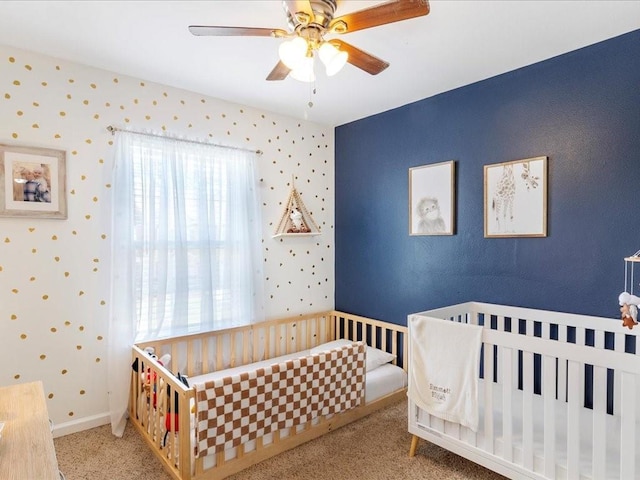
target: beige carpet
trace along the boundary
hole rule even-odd
[[[282,454],[267,460],[229,478],[235,480],[349,480],[353,479],[380,480],[400,479],[405,480],[432,479],[445,480],[464,479],[495,480],[503,477],[434,445],[421,440],[415,458],[408,457],[411,436],[407,431],[407,403],[403,401]],[[55,446],[60,469],[69,480],[167,480],[171,478],[162,468],[134,428],[129,425],[122,439],[111,436],[109,425],[55,439]]]

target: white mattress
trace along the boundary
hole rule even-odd
[[[379,367],[371,371],[366,373],[365,388],[365,401],[368,403],[394,392],[407,386],[407,373],[401,368],[390,363]],[[196,376],[189,377],[189,384],[192,385],[243,373],[270,366],[279,363],[298,358],[310,354],[309,350],[303,351],[285,355],[262,361]]]

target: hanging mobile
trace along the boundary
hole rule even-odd
[[[634,276],[635,263],[640,262],[640,250],[631,256],[624,258],[625,264],[625,279],[624,292],[619,295],[619,301],[622,323],[622,325],[632,329],[634,325],[638,324],[637,318],[638,314],[638,307],[640,304],[640,297],[634,295]]]

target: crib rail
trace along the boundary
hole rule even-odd
[[[608,319],[471,302],[421,313],[427,316],[459,322],[483,325],[483,349],[480,376],[483,388],[482,423],[478,433],[437,419],[412,406],[410,413],[410,431],[415,434],[429,432],[428,439],[508,476],[524,476],[529,478],[572,479],[638,478],[640,471],[635,452],[628,448],[639,440],[637,407],[640,370],[640,357],[636,355],[635,340],[638,331],[623,330],[620,322]],[[535,422],[535,416],[542,418],[542,422]]]
[[[407,351],[408,336],[406,327],[335,311],[319,313],[266,321],[258,324],[172,338],[158,339],[139,343],[133,347],[133,361],[138,361],[139,371],[133,373],[131,382],[130,419],[174,479],[221,479],[257,462],[335,429],[403,397],[405,392],[398,392],[378,401],[373,405],[366,404],[330,418],[322,419],[316,424],[300,426],[282,433],[276,432],[266,440],[258,439],[248,446],[241,445],[230,452],[221,452],[213,458],[194,459],[193,414],[195,394],[193,388],[188,387],[177,379],[177,374],[192,377],[305,350],[329,341],[342,338],[363,342],[396,355],[395,365],[403,366],[403,352]],[[165,368],[144,351],[150,346],[157,356],[171,354],[171,363]]]

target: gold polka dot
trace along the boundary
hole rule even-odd
[[[89,101],[88,100],[84,100],[83,103],[84,105],[88,105],[89,103]]]
[[[96,266],[94,269],[93,267],[93,272],[97,272],[98,270],[98,269]]]
[[[10,63],[15,63],[15,58],[13,57],[9,57],[8,59]]]
[[[59,115],[62,117],[66,116],[66,112],[62,111],[61,112],[60,110]]]
[[[95,263],[99,263],[100,260],[98,258],[94,258],[93,261]]]
[[[52,333],[56,333],[57,331],[58,330],[54,327],[53,326],[50,330]]]
[[[118,83],[119,82],[118,78],[114,78],[113,81],[114,83]]]
[[[23,333],[23,334],[20,335],[20,338],[24,340],[25,339],[27,338],[27,335]]]
[[[56,240],[59,238],[55,235],[54,235],[50,238],[55,241]]]
[[[94,201],[92,202],[98,202],[98,198],[94,196],[92,200]]]
[[[85,217],[88,221],[91,217],[91,215],[85,215]]]
[[[15,288],[13,288],[12,291],[12,293],[16,294],[19,293],[19,290]]]
[[[62,137],[61,136],[60,134],[56,134],[55,133],[54,138],[58,139]]]
[[[92,142],[92,140],[91,139],[87,139],[84,141],[88,144],[91,144]]]
[[[66,322],[65,320],[65,326],[70,326],[71,324],[71,322],[67,320]]]
[[[32,281],[32,282],[36,280],[36,277],[32,276],[31,278],[30,276],[30,281]]]
[[[12,138],[16,139],[18,138],[18,134],[14,132],[13,134],[12,132]]]
[[[47,82],[42,82],[41,85],[46,87],[48,85]]]
[[[12,319],[10,320],[16,320],[18,318],[16,314],[12,314],[10,318]]]
[[[31,104],[35,107],[39,107],[39,103],[38,102],[34,102]]]
[[[9,243],[12,241],[7,237],[5,237],[4,243]]]
[[[36,123],[32,125],[32,128],[36,129],[39,128],[39,125]]]
[[[28,231],[32,233],[34,230],[35,232],[35,227],[30,227],[29,226]]]
[[[79,331],[84,331],[85,327],[84,326],[80,326],[79,329]]]
[[[78,152],[76,150],[72,150],[74,151],[71,151],[72,155],[77,155]]]
[[[95,360],[96,363],[99,363],[101,360],[98,356]]]
[[[41,359],[39,360],[44,360],[46,359],[46,355],[45,354],[41,354],[39,358]]]
[[[15,374],[14,377],[14,379],[18,380],[20,378],[20,374]]]
[[[64,272],[64,276],[67,277],[69,277],[70,273],[68,272]]]
[[[23,112],[22,111],[18,111],[16,112],[18,116],[22,116],[23,114]]]
[[[68,414],[68,416],[72,417],[73,415],[74,417],[74,412],[72,411],[71,410]]]
[[[99,114],[95,114],[94,117],[94,119],[99,119]]]
[[[104,164],[104,159],[100,158],[99,161],[100,164]]]
[[[5,93],[5,96],[4,94],[5,99],[10,99],[11,97],[9,93]]]
[[[66,99],[70,99],[73,97],[69,94],[68,93],[66,97],[68,98]]]
[[[77,231],[76,230],[72,230],[72,234],[75,235],[77,235]]]
[[[101,307],[102,306],[106,305],[106,301],[102,300],[100,303]]]
[[[96,84],[92,83],[91,82],[90,86],[92,89],[96,89],[97,88]]]
[[[82,291],[79,291],[79,296],[85,295],[83,294],[86,292]]]
[[[73,83],[76,81],[73,79],[69,79],[68,81],[69,83]]]
[[[54,394],[53,393],[49,393],[48,396],[49,400],[50,399],[54,398]]]
[[[45,293],[42,297],[43,300],[48,300],[49,296],[46,294]]]
[[[31,66],[27,64],[26,66],[25,64],[25,69],[29,70],[30,72],[32,69],[32,67]]]
[[[68,370],[67,369],[63,369],[61,372],[61,374],[66,375],[64,374],[68,373]]]
[[[60,258],[61,257],[58,256],[54,257],[54,260],[57,262],[61,261],[60,260]]]
[[[77,345],[76,348],[77,350],[81,350],[82,348],[82,346],[81,345]]]
[[[84,175],[82,175],[81,178],[81,180],[84,180],[82,181],[86,180],[87,177]]]
[[[98,337],[97,335],[97,340],[101,341],[102,339],[103,341],[103,336],[99,335]]]
[[[102,234],[101,237],[102,239],[106,239],[107,238],[106,234]]]
[[[74,195],[75,195],[75,189],[73,189],[69,192]]]
[[[34,254],[38,251],[37,250],[36,248],[32,248],[31,252],[32,250],[32,254],[33,252]]]
[[[17,80],[14,80],[13,84],[17,86],[21,85],[19,84],[21,83]]]
[[[81,394],[79,395],[83,395],[87,392],[83,389],[81,389],[79,393]]]

